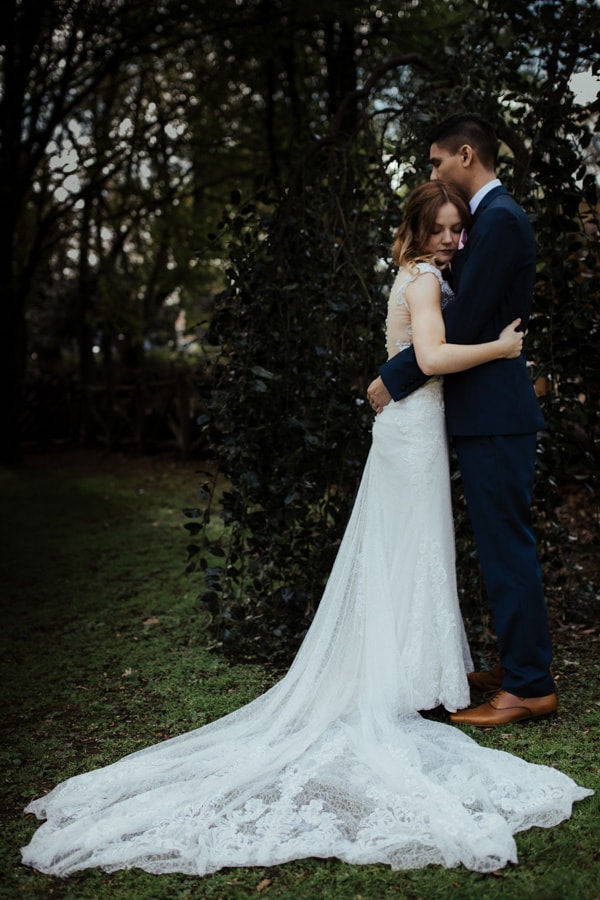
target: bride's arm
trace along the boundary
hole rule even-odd
[[[521,320],[516,319],[502,331],[498,339],[488,342],[470,345],[450,344],[446,343],[445,328],[441,310],[441,287],[434,273],[423,273],[407,287],[406,296],[410,311],[413,346],[420,369],[428,376],[455,373],[501,358],[517,358],[522,352],[523,333],[515,331]]]

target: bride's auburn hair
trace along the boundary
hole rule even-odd
[[[417,187],[409,196],[404,219],[397,230],[392,248],[392,259],[398,267],[410,267],[418,261],[433,261],[432,256],[426,248],[435,226],[438,213],[441,207],[448,203],[452,203],[457,208],[463,228],[468,229],[471,219],[470,209],[467,201],[457,189],[438,180],[427,182]]]

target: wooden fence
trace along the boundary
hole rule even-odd
[[[177,449],[183,459],[195,456],[202,444],[202,436],[197,421],[204,408],[200,387],[195,373],[182,371],[169,378],[146,380],[140,377],[111,387],[96,384],[83,389],[72,379],[65,378],[35,382],[26,386],[22,395],[21,431],[22,443],[40,445],[58,442],[78,442],[99,443],[112,449],[133,448],[139,455],[166,447]]]

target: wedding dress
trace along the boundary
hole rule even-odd
[[[406,399],[389,405],[374,422],[372,446],[350,520],[314,621],[288,673],[278,684],[250,704],[211,724],[134,753],[109,766],[71,778],[26,808],[45,820],[22,853],[24,863],[44,872],[62,876],[94,865],[110,871],[135,866],[154,873],[180,872],[201,875],[229,866],[269,866],[304,857],[336,857],[351,863],[385,863],[397,869],[437,864],[490,872],[517,858],[514,833],[532,826],[553,826],[570,815],[573,802],[591,794],[559,771],[482,747],[453,726],[426,719],[416,712],[442,704],[450,711],[470,704],[466,673],[472,666],[459,609],[454,572],[454,544],[441,378],[434,378]],[[390,295],[387,341],[389,354],[410,342],[410,320],[404,294],[410,276],[400,271]],[[419,264],[419,272],[435,271],[447,299],[449,290],[434,267]]]

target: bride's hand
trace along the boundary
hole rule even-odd
[[[521,319],[517,318],[503,329],[499,336],[501,354],[501,358],[513,359],[519,357],[523,348],[524,333],[516,330],[521,323]]]

